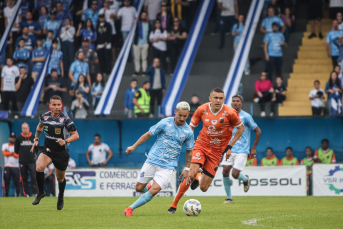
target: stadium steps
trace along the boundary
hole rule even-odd
[[[332,70],[332,59],[327,57],[326,48],[326,40],[325,38],[327,34],[331,29],[332,25],[332,21],[329,19],[323,19],[323,33],[324,39],[315,38],[311,39],[308,39],[311,29],[309,22],[306,27],[308,31],[303,33],[302,42],[302,46],[300,46],[293,68],[293,72],[288,80],[287,92],[286,93],[287,99],[283,104],[283,106],[278,108],[279,116],[308,116],[312,115],[311,104],[308,95],[311,89],[313,89],[313,84],[314,80],[319,80],[321,83],[321,88],[324,88],[327,81]]]

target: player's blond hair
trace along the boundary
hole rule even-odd
[[[190,111],[190,104],[189,106],[188,102],[182,101],[183,102],[179,102],[176,107],[176,110],[186,110]]]

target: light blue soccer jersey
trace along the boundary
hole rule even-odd
[[[268,32],[272,32],[273,31],[272,29],[272,25],[274,22],[278,23],[279,27],[285,26],[284,25],[284,23],[281,18],[277,16],[272,16],[274,17],[266,17],[262,22],[261,26],[265,28],[264,29]]]
[[[342,36],[343,36],[343,32],[342,30],[334,31],[336,30],[332,30],[330,31],[329,31],[327,35],[326,42],[327,44],[331,44],[331,56],[338,56],[340,55],[338,47],[335,45],[333,41],[338,38]]]
[[[239,114],[239,116],[245,127],[245,129],[242,135],[239,140],[235,143],[231,150],[232,153],[247,153],[249,156],[250,152],[250,147],[251,131],[252,131],[257,127],[259,127],[257,125],[250,114],[242,110],[241,110]],[[237,128],[234,128],[231,140],[232,140],[237,130]]]
[[[182,147],[185,143],[186,150],[192,150],[194,145],[194,136],[193,132],[186,122],[183,126],[177,126],[174,121],[174,117],[169,117],[162,120],[155,125],[151,127],[149,131],[152,136],[157,135],[156,142],[150,150],[146,162],[150,164],[158,166],[163,168],[170,169],[174,170],[178,163],[179,157],[181,153]]]
[[[277,33],[272,32],[267,34],[266,34],[264,38],[264,42],[268,42],[268,55],[271,57],[281,57],[283,56],[281,42],[284,42],[285,40],[284,36],[281,32],[277,32]]]

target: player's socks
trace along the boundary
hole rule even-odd
[[[153,199],[151,198],[155,197],[151,195],[150,192],[147,192],[141,196],[140,197],[140,198],[129,207],[133,210],[134,210],[134,209],[139,207],[147,203]]]
[[[63,182],[59,183],[59,193],[58,198],[63,198],[64,196],[64,192],[66,184],[66,179],[64,178]]]
[[[231,182],[231,181],[229,177],[223,177],[224,188],[227,195],[227,199],[231,199],[232,201],[231,186],[230,188]]]
[[[242,180],[243,182],[247,181],[248,177],[247,179],[247,176],[246,176],[240,172],[238,179],[238,180]]]
[[[36,178],[39,191],[39,195],[40,194],[44,193],[44,172],[40,172],[36,171]]]
[[[184,179],[181,183],[177,192],[177,194],[174,199],[170,207],[172,207],[176,209],[179,201],[184,194],[189,188],[190,184],[186,185],[186,181]]]
[[[143,190],[141,191],[143,194],[149,191],[152,185],[151,184],[147,184]]]

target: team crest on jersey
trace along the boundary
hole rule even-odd
[[[223,119],[221,116],[220,121],[219,123],[222,124],[224,123],[224,117]]]
[[[216,125],[218,121],[219,120],[211,120],[211,123],[214,125]]]
[[[55,134],[57,135],[61,134],[61,128],[55,128]]]
[[[179,139],[181,140],[179,141],[183,141],[182,142],[186,140],[186,137],[183,133],[182,135],[180,135]]]
[[[59,121],[62,122],[64,121],[64,118],[60,118]]]
[[[43,119],[46,120],[50,117],[48,116],[44,116]]]
[[[48,126],[44,126],[44,131],[47,131],[48,130]]]

